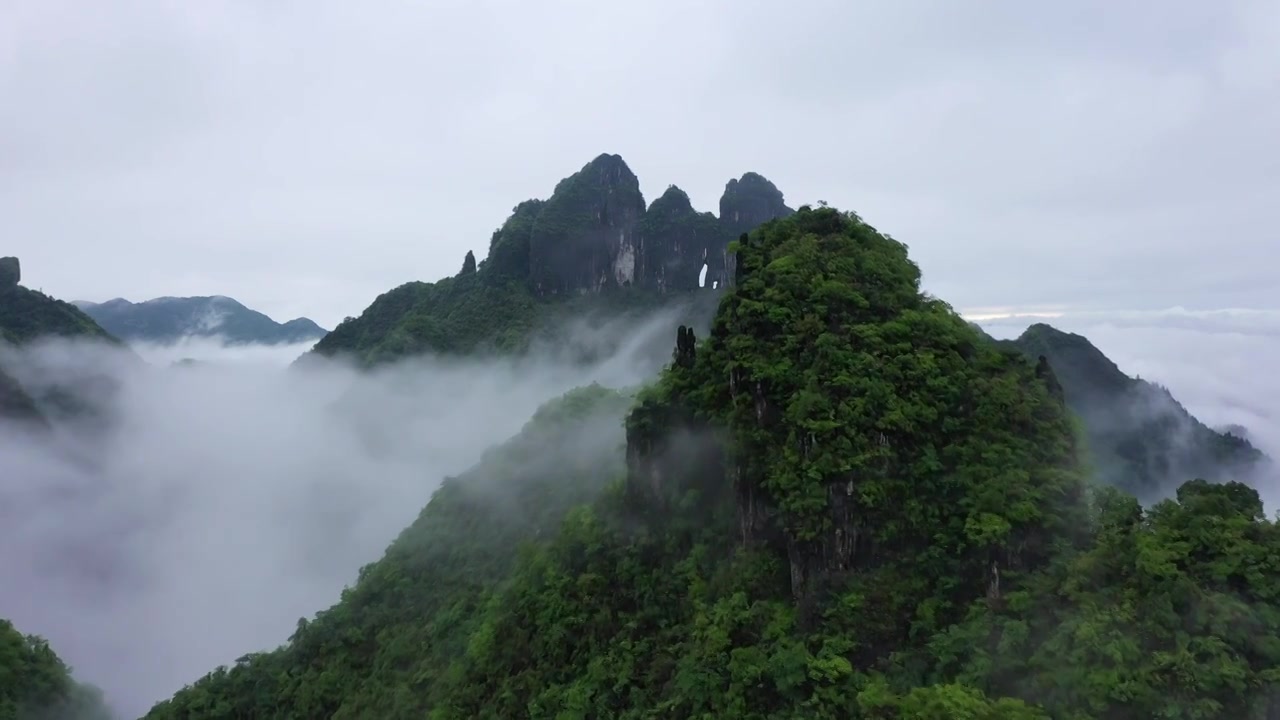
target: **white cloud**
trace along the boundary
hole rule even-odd
[[[669,358],[676,322],[670,314],[657,314],[626,325],[608,324],[591,332],[573,325],[580,344],[603,349],[602,334],[621,343],[588,368],[574,367],[549,353],[487,362],[423,358],[360,375],[335,362],[286,370],[268,354],[217,355],[209,344],[205,363],[183,366],[143,364],[100,346],[50,343],[0,357],[9,372],[34,388],[55,380],[106,372],[119,383],[108,405],[109,426],[64,426],[53,436],[38,440],[0,426],[0,613],[25,631],[44,635],[81,678],[102,686],[116,707],[132,717],[210,669],[250,651],[272,647],[287,639],[296,621],[336,602],[340,590],[416,516],[442,478],[469,468],[486,448],[515,434],[543,401],[595,380],[614,388],[639,382]]]

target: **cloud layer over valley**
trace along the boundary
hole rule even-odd
[[[61,425],[51,436],[35,436],[0,428],[0,565],[0,615],[51,641],[79,678],[103,687],[114,707],[131,717],[208,671],[249,651],[273,647],[286,639],[298,620],[332,604],[362,565],[377,559],[387,544],[416,516],[442,478],[472,466],[486,448],[516,434],[541,403],[594,380],[618,388],[649,378],[669,355],[677,319],[661,313],[634,324],[607,323],[591,332],[575,325],[578,344],[610,349],[584,370],[544,349],[519,359],[479,361],[420,359],[362,374],[333,361],[284,369],[288,349],[221,349],[214,343],[163,350],[138,348],[149,364],[121,351],[87,344],[45,343],[0,358],[8,371],[31,387],[77,368],[105,369],[116,385],[104,395],[109,423]],[[174,366],[180,356],[209,361]]]

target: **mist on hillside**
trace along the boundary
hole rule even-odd
[[[97,344],[51,341],[0,353],[5,369],[37,392],[91,374],[105,378],[106,390],[93,398],[95,422],[63,422],[50,434],[29,434],[12,426],[0,427],[0,577],[0,609],[24,631],[45,636],[81,680],[100,686],[122,717],[134,717],[216,666],[286,641],[297,621],[337,602],[340,592],[416,516],[443,478],[474,465],[485,449],[516,434],[542,403],[593,380],[614,388],[633,385],[653,376],[670,355],[678,319],[663,311],[638,322],[572,326],[575,342],[611,351],[585,367],[572,365],[550,347],[508,360],[473,361],[420,358],[362,373],[334,360],[287,367],[294,356],[287,349],[221,348],[215,340],[162,349],[136,346],[135,353]]]
[[[1256,311],[1218,311],[1201,313],[1176,309],[1167,311],[1091,313],[1066,314],[1051,318],[1008,317],[982,320],[981,326],[998,339],[1017,337],[1032,322],[1046,322],[1058,329],[1083,335],[1125,372],[1163,387],[1198,420],[1219,431],[1242,429],[1250,442],[1274,461],[1280,461],[1280,376],[1259,370],[1269,359],[1280,355],[1280,314]],[[1245,479],[1259,491],[1269,515],[1280,513],[1280,480],[1275,462],[1263,474]],[[1172,492],[1185,477],[1166,489]]]

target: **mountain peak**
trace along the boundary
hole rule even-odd
[[[692,203],[687,193],[676,185],[671,183],[664,192],[664,193],[652,202],[649,207],[649,211],[653,211],[657,207],[665,206],[683,209],[686,208],[692,209]]]
[[[1082,419],[1087,432],[1087,445],[1100,480],[1136,494],[1141,501],[1152,502],[1167,496],[1171,488],[1191,477],[1246,479],[1271,461],[1241,436],[1213,430],[1196,419],[1166,388],[1127,375],[1087,338],[1039,322],[1028,327],[1016,340],[1001,342],[1015,348],[1037,366],[1038,373],[1054,378],[1048,385],[1059,384],[1067,405]]]
[[[276,344],[293,343],[319,339],[326,331],[308,319],[300,318],[281,324],[262,313],[252,310],[233,298],[223,295],[183,297],[164,296],[136,303],[119,298],[101,304],[85,306],[83,310],[116,336],[125,340],[170,344],[188,337],[218,337],[230,344]]]
[[[728,226],[733,237],[775,218],[788,216],[795,211],[785,204],[782,192],[770,181],[760,174],[753,172],[746,172],[738,179],[729,179],[720,200],[720,220]]]
[[[20,262],[18,258],[10,256],[0,258],[0,289],[5,289],[17,285],[21,279]]]
[[[343,323],[314,348],[319,355],[347,352],[380,360],[429,350],[453,352],[505,336],[504,342],[519,343],[529,330],[513,318],[509,330],[460,320],[480,313],[486,302],[527,307],[527,314],[542,313],[540,301],[632,287],[661,294],[723,288],[732,281],[732,258],[728,250],[729,242],[768,220],[792,213],[775,186],[756,172],[731,181],[721,207],[729,209],[723,217],[694,208],[687,193],[673,184],[647,206],[637,178],[619,154],[601,153],[556,184],[550,198],[521,201],[490,238],[487,258],[477,263],[471,279],[471,259],[464,259],[460,273],[436,283],[411,282],[379,296],[361,317]]]

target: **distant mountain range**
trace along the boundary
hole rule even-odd
[[[267,345],[291,344],[317,340],[328,332],[310,319],[299,318],[280,323],[260,312],[250,309],[234,299],[223,296],[202,296],[198,297],[162,297],[138,303],[119,298],[100,303],[75,300],[74,305],[91,317],[109,333],[127,342],[145,342],[171,344],[189,337],[220,338],[228,345],[262,344]]]
[[[1082,421],[1096,476],[1104,483],[1123,488],[1145,502],[1153,502],[1190,477],[1245,480],[1272,462],[1249,442],[1247,430],[1237,425],[1215,431],[1196,418],[1163,386],[1128,376],[1085,337],[1038,323],[1032,325],[1017,338],[999,343],[1024,355],[1033,363],[1043,357],[1060,383],[1068,406]]]

